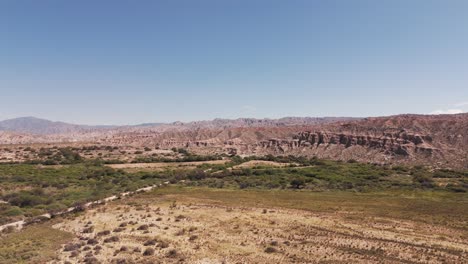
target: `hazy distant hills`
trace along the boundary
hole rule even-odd
[[[277,119],[260,119],[250,118],[228,119],[216,119],[209,121],[198,121],[183,123],[184,122],[162,123],[146,123],[134,125],[122,126],[107,126],[103,125],[99,126],[80,125],[61,122],[56,122],[44,119],[33,117],[21,117],[17,118],[0,121],[0,131],[24,133],[40,135],[65,134],[70,134],[96,132],[113,130],[124,131],[128,130],[132,131],[137,130],[142,130],[154,128],[175,129],[218,128],[249,127],[276,127],[300,125],[307,125],[328,123],[336,121],[354,120],[356,118],[340,117],[325,117],[321,118],[305,117],[288,117]]]
[[[36,134],[42,135],[57,134],[73,133],[90,131],[102,129],[106,129],[113,128],[112,126],[92,126],[71,124],[63,122],[56,122],[44,119],[33,117],[19,117],[21,118],[7,119],[9,120],[0,121],[0,131]]]
[[[227,119],[222,119],[218,118],[213,120],[207,121],[196,121],[187,123],[177,122],[170,124],[192,128],[224,128],[247,127],[278,127],[293,126],[312,125],[330,123],[340,121],[348,121],[357,120],[361,118],[343,117],[283,117],[285,118],[273,119],[269,119],[267,118],[263,119],[249,118]]]

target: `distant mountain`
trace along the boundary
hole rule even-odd
[[[250,118],[228,119],[216,119],[209,121],[162,123],[153,123],[125,126],[93,126],[77,125],[29,117],[0,121],[0,144],[11,144],[85,142],[94,142],[107,145],[142,146],[160,147],[161,149],[188,148],[191,152],[199,154],[210,154],[219,153],[245,155],[280,155],[313,156],[324,159],[351,160],[384,164],[395,164],[406,163],[468,169],[468,113],[452,115],[401,115],[382,117],[360,118],[333,118],[289,117],[278,119],[256,119]]]
[[[142,124],[134,125],[135,126],[130,125],[130,127],[154,127],[163,125],[166,123],[140,123]]]
[[[37,134],[39,135],[60,134],[69,133],[86,132],[108,128],[112,128],[112,126],[92,126],[71,124],[62,122],[56,122],[44,119],[33,117],[19,117],[21,118],[7,119],[9,120],[0,121],[0,131],[16,132],[23,133]]]
[[[61,122],[56,122],[44,119],[33,117],[21,117],[17,118],[0,121],[0,131],[23,133],[38,135],[69,134],[96,132],[106,132],[111,130],[126,131],[139,131],[147,129],[154,130],[165,130],[172,129],[179,130],[203,128],[209,129],[218,128],[255,127],[277,127],[320,124],[328,123],[338,121],[347,121],[356,120],[356,118],[340,117],[325,117],[321,118],[309,117],[287,117],[279,119],[261,119],[249,118],[227,119],[217,119],[206,121],[197,121],[184,123],[182,122],[174,122],[169,124],[165,123],[145,123],[136,125],[118,126],[98,126],[80,125]]]
[[[197,121],[189,122],[185,123],[181,122],[175,122],[167,125],[179,127],[192,128],[230,128],[265,127],[277,127],[294,126],[307,125],[324,124],[333,122],[358,120],[362,118],[342,117],[282,117],[284,118],[275,119],[263,118],[265,119],[247,118],[229,119],[225,119],[217,118],[213,120]]]
[[[402,164],[406,163],[451,168],[459,168],[468,169],[468,113],[452,115],[413,115],[409,114],[381,117],[359,118],[285,118],[273,120],[267,119],[239,119],[233,120],[219,119],[186,123],[178,122],[153,128],[122,130],[115,133],[104,135],[101,142],[113,145],[156,146],[163,149],[180,148],[188,148],[191,152],[205,154],[221,153],[242,155],[283,155],[306,156],[337,160],[352,160],[382,164]]]

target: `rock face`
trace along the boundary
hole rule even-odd
[[[417,152],[431,155],[436,149],[429,144],[432,140],[431,136],[427,135],[422,135],[410,133],[403,131],[396,133],[386,133],[380,136],[347,134],[343,133],[326,132],[322,131],[316,132],[307,131],[299,133],[289,140],[272,139],[260,142],[261,148],[272,148],[283,153],[300,148],[317,148],[321,146],[340,145],[346,148],[354,146],[360,146],[366,148],[376,149],[384,151],[386,154],[408,156],[413,152]]]
[[[440,167],[468,168],[468,114],[436,116],[405,115],[333,122],[329,123],[303,126],[265,127],[247,127],[216,129],[203,129],[180,131],[176,133],[168,131],[147,138],[159,143],[162,148],[181,147],[188,148],[191,152],[203,154],[223,153],[233,155],[278,155],[315,156],[321,158],[339,160],[352,160],[384,164],[399,164],[404,163],[428,165]]]
[[[354,159],[358,161],[380,163],[408,163],[444,167],[468,169],[468,114],[460,114],[456,115],[403,115],[386,117],[368,118],[362,120],[345,122],[337,122],[313,127],[300,131],[289,137],[274,137],[260,141],[256,153],[316,156],[322,158],[344,160]]]

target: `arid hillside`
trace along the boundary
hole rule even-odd
[[[402,115],[359,119],[347,118],[301,118],[263,119],[239,119],[233,120],[219,119],[187,123],[155,124],[86,130],[75,130],[66,133],[34,135],[30,133],[0,132],[0,143],[9,145],[39,143],[77,143],[82,142],[116,146],[147,147],[161,149],[184,148],[196,154],[222,154],[248,156],[253,155],[275,155],[316,156],[320,158],[339,160],[353,160],[365,162],[393,164],[407,163],[447,167],[468,168],[468,114],[458,114],[456,115]]]
[[[439,115],[435,116],[423,115],[402,115],[386,117],[371,118],[350,122],[338,122],[321,126],[314,126],[298,133],[289,138],[271,139],[260,143],[263,149],[269,153],[289,153],[297,155],[304,153],[324,158],[341,159],[345,160],[354,159],[360,161],[370,161],[379,163],[398,162],[411,162],[441,166],[455,166],[467,168],[468,164],[467,158],[468,144],[468,114],[461,114],[457,115]]]
[[[467,167],[468,133],[468,113],[457,115],[402,115],[386,117],[368,118],[357,120],[341,120],[308,125],[300,124],[269,126],[261,126],[215,127],[211,128],[203,127],[176,129],[155,130],[141,129],[137,131],[128,131],[120,132],[101,138],[102,142],[120,145],[149,145],[164,148],[180,147],[187,148],[194,152],[203,154],[222,153],[244,155],[280,155],[311,156],[339,160],[354,160],[366,162],[385,163],[406,163],[429,164],[441,167]]]

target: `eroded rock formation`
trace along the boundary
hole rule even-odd
[[[429,135],[424,135],[409,133],[405,131],[401,131],[396,133],[386,133],[379,136],[373,135],[359,135],[321,131],[305,131],[299,133],[289,140],[285,139],[271,139],[259,142],[262,148],[272,148],[284,152],[300,148],[316,148],[320,146],[337,145],[341,145],[347,148],[353,146],[359,146],[367,148],[378,149],[383,151],[387,154],[392,154],[406,156],[411,155],[412,152],[416,152],[431,155],[435,149],[430,144],[433,138]]]

